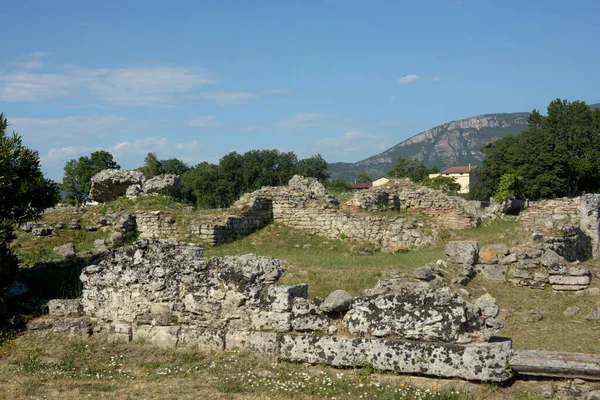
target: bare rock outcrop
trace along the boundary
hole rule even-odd
[[[157,194],[167,196],[178,197],[181,193],[182,188],[181,184],[181,180],[180,176],[173,174],[162,174],[154,177],[144,182],[143,187],[143,192],[146,194]]]
[[[121,196],[125,195],[126,191],[129,186],[138,184],[139,185],[144,183],[145,178],[141,171],[118,169],[108,169],[100,172],[92,177],[92,183],[89,196],[91,200],[99,202],[105,202],[114,200]]]

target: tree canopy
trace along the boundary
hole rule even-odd
[[[56,204],[59,196],[57,183],[45,178],[40,168],[40,160],[37,152],[22,145],[22,139],[16,132],[9,136],[6,132],[8,122],[4,115],[0,113],[0,288],[8,283],[17,271],[17,259],[12,253],[9,246],[14,237],[14,225],[30,220],[38,218],[45,209]]]
[[[182,175],[183,196],[186,201],[194,203],[201,208],[219,208],[228,207],[243,194],[256,190],[263,186],[279,186],[287,184],[294,174],[299,174],[315,178],[324,181],[329,177],[328,165],[319,154],[299,161],[294,152],[281,152],[277,150],[253,150],[242,154],[231,152],[222,157],[217,165],[204,162],[190,169]]]
[[[91,186],[91,178],[96,174],[106,169],[120,169],[120,166],[113,160],[113,156],[109,152],[103,151],[98,151],[91,153],[90,157],[84,156],[74,159],[67,161],[64,170],[62,188],[65,192],[66,199],[69,203],[78,205],[84,203],[88,196]]]
[[[408,178],[415,182],[421,182],[428,178],[429,173],[435,173],[440,172],[436,165],[431,169],[427,168],[422,161],[411,159],[406,159],[399,157],[393,169],[387,172],[387,176],[393,178]]]
[[[519,134],[512,135],[483,146],[481,150],[485,154],[482,165],[476,172],[482,180],[481,186],[475,189],[471,197],[477,196],[481,199],[487,199],[497,193],[503,176],[513,175],[520,179],[519,188],[521,196],[531,199],[550,198],[564,196],[574,196],[584,192],[592,192],[600,189],[600,110],[592,110],[585,102],[556,99],[549,104],[546,116],[534,109],[529,118],[529,128]]]

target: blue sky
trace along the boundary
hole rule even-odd
[[[124,168],[140,167],[147,152],[156,152],[160,159],[178,157],[191,164],[201,161],[217,162],[226,152],[273,148],[296,152],[301,159],[320,152],[328,161],[356,161],[378,153],[422,131],[445,122],[486,113],[526,111],[545,108],[556,97],[600,103],[599,64],[600,2],[593,0],[550,0],[296,1],[101,1],[24,1],[3,3],[0,30],[0,109],[28,146],[39,150],[44,171],[53,179],[61,181],[65,161],[101,149],[110,151]]]

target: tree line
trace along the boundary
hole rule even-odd
[[[228,207],[243,194],[256,190],[263,186],[276,186],[285,185],[294,174],[317,178],[320,182],[327,183],[330,175],[327,162],[318,154],[309,158],[299,160],[294,152],[281,152],[277,150],[253,150],[243,154],[231,152],[222,157],[217,165],[204,162],[191,166],[176,158],[161,160],[156,153],[149,153],[144,160],[144,165],[138,168],[148,179],[161,174],[173,174],[180,175],[182,180],[182,195],[181,200],[205,209]],[[66,194],[66,200],[72,204],[82,204],[86,200],[90,189],[92,176],[105,169],[116,169],[121,168],[107,151],[96,151],[89,156],[85,156],[70,160],[65,164],[62,188]]]
[[[500,201],[510,197],[534,199],[532,200],[578,195],[584,192],[597,192],[600,188],[600,109],[592,110],[585,102],[556,99],[549,104],[546,116],[534,109],[529,118],[529,127],[519,134],[511,135],[483,146],[481,150],[484,154],[482,165],[476,172],[483,183],[472,185],[469,196],[474,199],[486,200],[493,196]]]

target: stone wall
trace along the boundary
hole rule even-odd
[[[238,349],[253,351],[284,360],[350,367],[370,365],[377,369],[485,381],[505,381],[512,376],[508,365],[511,349],[510,340],[496,341],[489,339],[498,327],[493,318],[498,312],[497,304],[485,302],[468,303],[447,288],[435,290],[427,287],[400,290],[355,298],[344,292],[335,291],[322,302],[308,299],[308,285],[275,286],[284,269],[277,260],[253,255],[204,259],[202,248],[179,245],[171,241],[142,240],[129,247],[113,252],[100,264],[88,267],[80,274],[83,285],[82,310],[91,321],[95,334],[103,332],[123,340],[145,340],[161,347],[188,347],[207,350]]]
[[[192,213],[177,217],[166,212],[153,212],[137,214],[137,228],[142,239],[153,238],[164,238],[181,240],[190,239],[195,239],[202,242],[215,245],[232,241],[249,234],[264,227],[273,220],[272,202],[268,199],[256,198],[243,209],[239,209],[239,215],[224,214],[216,215],[197,213]]]
[[[563,198],[544,200],[529,203],[528,207],[521,212],[518,219],[520,224],[540,230],[559,230],[564,227],[571,226],[579,226],[580,220],[580,197],[574,198]]]

